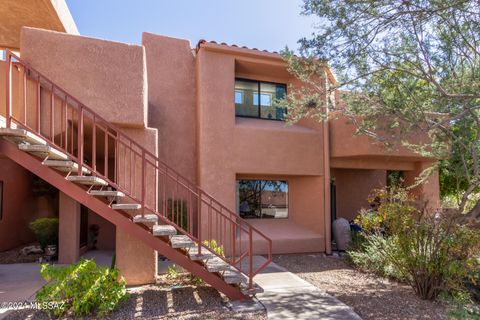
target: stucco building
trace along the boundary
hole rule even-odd
[[[331,252],[331,217],[354,218],[360,208],[368,206],[367,197],[372,189],[386,185],[389,171],[401,171],[407,183],[413,182],[415,177],[434,161],[403,149],[388,151],[365,136],[354,136],[355,127],[342,117],[323,122],[304,119],[290,126],[284,121],[286,110],[275,106],[273,101],[284,96],[296,81],[287,71],[286,64],[280,54],[202,40],[193,46],[189,41],[148,33],[142,35],[141,45],[132,45],[80,36],[66,6],[60,1],[33,1],[39,8],[28,6],[29,15],[16,16],[21,2],[5,1],[0,6],[1,21],[0,48],[12,50],[19,58],[6,54],[0,62],[0,111],[3,140],[0,146],[0,185],[1,189],[0,250],[6,250],[34,240],[27,223],[41,216],[59,216],[60,222],[59,261],[73,263],[89,246],[89,233],[93,225],[98,226],[97,249],[116,251],[118,267],[130,284],[155,281],[157,253],[170,258],[232,297],[238,297],[224,274],[206,275],[218,272],[194,261],[189,248],[175,245],[169,232],[155,226],[172,226],[195,244],[214,239],[225,247],[227,264],[248,277],[255,273],[252,267],[241,267],[253,254],[311,252]],[[439,198],[438,176],[433,175],[429,182],[414,190],[419,197],[427,198],[434,207]],[[33,185],[38,177],[59,191],[51,194],[35,194]],[[324,87],[336,81],[330,70],[326,69]],[[78,182],[88,186],[82,190]]]

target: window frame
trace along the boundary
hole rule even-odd
[[[258,80],[249,79],[247,78],[235,77],[235,82],[238,81],[242,81],[246,82],[257,83],[257,87],[258,103],[257,107],[258,111],[258,116],[239,115],[235,114],[235,117],[266,120],[279,121],[285,122],[286,121],[285,117],[284,119],[270,118],[266,118],[261,116],[261,84],[263,83],[265,84],[280,85],[284,86],[285,92],[285,96],[287,96],[287,85],[288,84],[275,82]],[[235,93],[236,89],[234,87],[234,105],[236,105],[235,100]],[[286,115],[288,111],[285,107],[284,115],[285,114]],[[272,99],[272,107],[273,105],[273,100],[275,99]],[[273,98],[273,95],[270,96]],[[245,101],[245,99],[242,100]]]

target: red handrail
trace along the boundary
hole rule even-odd
[[[272,241],[260,231],[234,213],[196,185],[170,167],[155,155],[130,138],[95,112],[84,105],[12,52],[7,51],[6,108],[5,116],[7,129],[13,126],[22,127],[35,133],[66,154],[78,164],[78,175],[84,174],[83,169],[87,169],[94,175],[106,180],[110,186],[122,192],[129,198],[142,206],[141,213],[147,212],[157,215],[160,221],[172,225],[182,234],[186,235],[198,244],[198,253],[202,253],[202,244],[217,256],[249,278],[249,287],[253,289],[253,277],[272,261]],[[266,245],[267,261],[253,269],[254,239]],[[14,101],[12,96],[13,84],[13,65],[17,69],[18,79],[22,76],[22,101]],[[35,100],[29,94],[28,81],[35,83]],[[49,104],[42,101],[42,94],[50,94]],[[35,108],[35,113],[27,114],[30,106]],[[215,251],[216,247],[222,247],[223,253]],[[15,102],[24,108],[13,108]],[[247,268],[244,263],[245,258],[249,259]],[[23,111],[23,116],[15,114]],[[30,100],[35,101],[34,107]]]

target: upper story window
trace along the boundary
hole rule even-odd
[[[280,120],[285,120],[286,108],[277,106],[274,105],[275,100],[285,98],[286,92],[286,84],[281,84],[240,79],[235,79],[235,115],[241,117],[249,117],[265,119]]]

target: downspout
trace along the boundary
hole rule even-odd
[[[326,110],[327,115],[323,123],[323,137],[324,151],[323,155],[324,171],[324,209],[325,247],[325,251],[328,255],[332,253],[331,244],[331,209],[330,170],[330,152],[329,129],[328,106],[328,98],[326,95],[326,101],[327,105]],[[327,90],[327,83],[329,80],[327,74],[325,74],[325,87]]]

